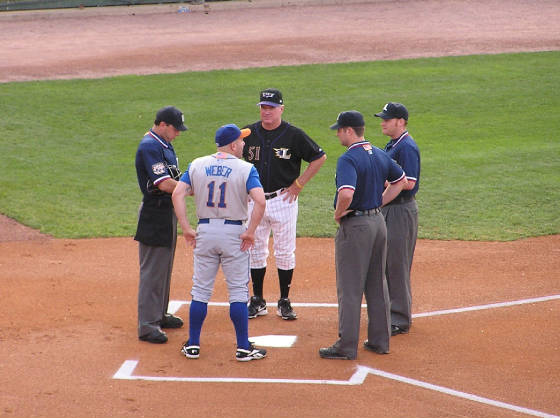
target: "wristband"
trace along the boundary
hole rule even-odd
[[[294,182],[298,188],[299,187],[301,190],[303,187],[304,186],[300,184],[297,178],[296,178]]]

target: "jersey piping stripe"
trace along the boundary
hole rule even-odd
[[[156,134],[152,131],[150,130],[148,133],[158,141],[163,147],[168,148],[169,148],[168,144]]]

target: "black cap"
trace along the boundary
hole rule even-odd
[[[173,106],[166,106],[157,112],[155,121],[156,125],[160,122],[164,122],[173,126],[180,131],[185,131],[188,129],[184,124],[184,116],[182,112],[177,108]]]
[[[381,112],[375,114],[376,117],[379,117],[385,120],[397,118],[401,118],[407,120],[408,120],[408,111],[404,105],[400,103],[392,102],[388,102],[383,108]]]
[[[277,107],[283,105],[283,101],[282,94],[279,90],[270,88],[264,90],[260,92],[260,102],[256,105],[267,105]]]
[[[363,115],[359,112],[355,110],[349,110],[351,111],[346,111],[339,113],[336,123],[329,127],[334,130],[343,127],[361,127],[365,126]]]

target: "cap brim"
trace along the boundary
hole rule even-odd
[[[182,131],[186,131],[188,128],[183,124],[179,126],[174,126],[177,130]]]
[[[387,114],[384,112],[380,112],[375,114],[376,117],[379,117],[383,119],[390,119],[393,117],[391,117]]]
[[[243,128],[245,129],[241,129],[241,133],[240,138],[244,138],[250,135],[251,134],[251,130],[248,128]]]
[[[279,107],[283,105],[275,102],[264,101],[260,101],[262,102],[257,103],[257,106],[264,105],[272,106],[275,107]]]
[[[330,126],[331,131],[332,130],[339,129],[341,127],[338,123],[337,121],[336,123]]]

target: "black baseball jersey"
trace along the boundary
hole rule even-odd
[[[312,162],[326,153],[302,130],[282,120],[279,127],[273,130],[267,130],[262,127],[262,123],[259,121],[245,127],[251,129],[251,134],[244,139],[245,143],[243,158],[255,166],[259,174],[265,193],[269,193],[290,186],[300,174],[301,166],[301,161]]]

